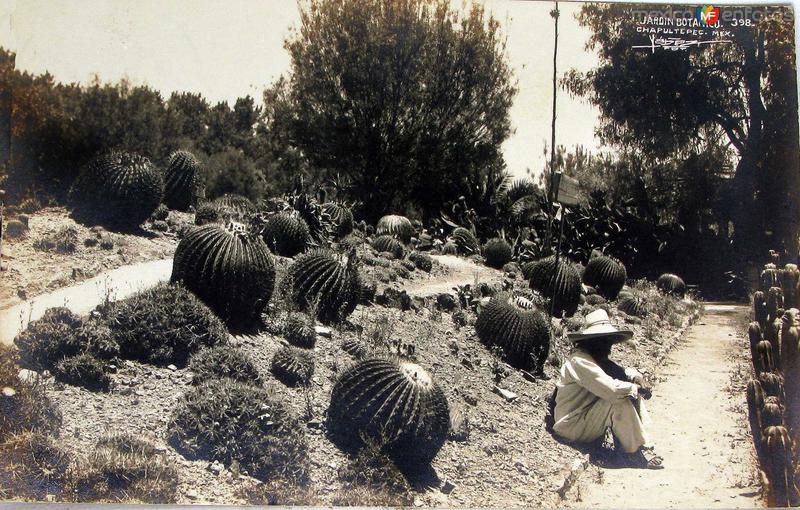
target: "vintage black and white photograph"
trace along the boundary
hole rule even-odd
[[[0,506],[22,503],[434,507],[733,508],[800,506],[800,145],[794,11],[792,6],[500,0],[0,0]]]

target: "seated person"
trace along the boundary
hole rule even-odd
[[[624,369],[608,358],[614,344],[630,339],[634,334],[628,330],[618,330],[611,323],[605,310],[599,309],[586,315],[586,328],[579,333],[569,333],[568,338],[574,345],[573,350],[561,369],[556,388],[553,432],[562,438],[572,442],[593,442],[603,438],[609,426],[627,465],[637,467],[656,469],[661,468],[662,457],[657,456],[647,444],[646,433],[643,422],[645,412],[639,397],[649,399],[651,392],[642,375],[634,369]]]

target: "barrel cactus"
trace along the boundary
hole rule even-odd
[[[380,218],[377,224],[376,233],[378,235],[390,235],[399,239],[404,243],[409,243],[414,233],[414,228],[409,219],[403,216],[397,215],[388,215]]]
[[[293,214],[282,212],[271,216],[266,220],[261,229],[261,235],[268,247],[276,254],[287,257],[293,257],[306,249],[310,241],[310,236],[309,229],[305,221]]]
[[[390,235],[380,235],[371,242],[371,246],[378,252],[387,252],[392,254],[395,259],[403,258],[405,249],[402,243]]]
[[[316,342],[316,331],[314,327],[314,319],[301,312],[290,312],[285,320],[283,327],[283,333],[287,341],[293,345],[304,348],[313,348]]]
[[[243,219],[252,214],[256,213],[257,209],[250,199],[242,195],[232,193],[228,194],[225,194],[217,198],[212,202],[219,207],[224,208],[234,211],[238,218]]]
[[[277,378],[289,386],[306,385],[309,383],[314,372],[314,359],[311,351],[293,347],[286,346],[281,348],[274,354],[271,365],[271,369]]]
[[[564,258],[560,258],[557,266],[554,255],[543,259],[525,264],[522,269],[525,276],[529,281],[531,287],[552,301],[553,314],[557,317],[564,315],[569,316],[573,315],[577,309],[581,293],[581,279],[580,275],[571,262]]]
[[[541,371],[549,353],[550,343],[550,329],[548,320],[543,313],[532,307],[527,307],[529,300],[517,300],[509,293],[500,293],[493,298],[482,308],[475,325],[478,336],[486,346],[499,346],[502,350],[506,361],[513,366],[520,368]]]
[[[197,204],[203,194],[200,171],[200,164],[194,155],[188,151],[178,150],[170,155],[165,177],[165,185],[164,202],[169,208],[184,211]]]
[[[381,359],[368,359],[358,362],[343,372],[336,382],[332,391],[328,417],[329,430],[333,431],[336,439],[358,441],[363,438],[379,442],[386,453],[399,462],[416,466],[428,464],[436,455],[446,440],[449,431],[450,417],[448,402],[444,393],[428,372],[418,365],[411,362]]]
[[[685,297],[686,285],[682,278],[672,273],[665,273],[659,277],[656,283],[657,289],[663,293],[668,295],[672,295],[681,298]]]
[[[337,237],[342,238],[353,232],[354,226],[354,219],[351,210],[345,206],[334,202],[330,202],[322,204],[322,209],[331,219]]]
[[[292,294],[295,301],[300,307],[316,309],[316,316],[325,323],[338,322],[347,317],[355,308],[359,301],[361,290],[361,285],[355,253],[352,249],[348,256],[339,256],[327,250],[316,249],[299,256],[287,271],[292,284]]]
[[[459,253],[457,245],[453,241],[448,241],[442,245],[441,250],[442,255],[456,255]]]
[[[352,337],[348,337],[342,342],[341,347],[343,351],[355,358],[362,358],[366,356],[367,352],[367,348],[365,344],[357,338]]]
[[[433,259],[429,255],[422,253],[417,252],[413,252],[408,257],[414,264],[416,268],[421,270],[425,272],[430,272],[433,267]]]
[[[481,246],[474,234],[468,229],[461,227],[457,227],[452,232],[449,239],[457,246],[458,253],[464,255],[470,255],[481,254]]]
[[[510,244],[504,240],[499,238],[493,238],[486,242],[483,248],[483,253],[486,265],[493,268],[500,269],[507,263],[511,261],[512,257],[512,248]]]
[[[633,296],[628,296],[618,301],[618,309],[628,315],[642,318],[646,317],[648,313],[645,300],[639,297]]]
[[[259,316],[272,295],[275,279],[275,266],[267,247],[259,237],[247,233],[241,224],[231,223],[225,226],[214,224],[193,228],[180,242],[175,252],[171,282],[181,282],[202,300],[224,320],[236,322]]]
[[[137,226],[147,220],[161,202],[164,190],[164,182],[160,171],[144,156],[127,152],[115,151],[95,157],[79,175],[71,190],[71,200],[75,206],[86,207],[96,218],[115,223]]]
[[[594,287],[598,292],[602,296],[609,300],[615,300],[617,296],[627,280],[627,274],[625,266],[619,261],[609,256],[601,255],[590,259],[583,272],[583,283]]]

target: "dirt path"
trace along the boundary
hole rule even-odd
[[[403,287],[409,295],[424,297],[452,291],[453,287],[461,285],[473,284],[477,281],[488,281],[494,278],[498,278],[502,275],[500,271],[478,264],[466,259],[451,255],[432,255],[433,259],[448,269],[447,274],[426,280],[421,280],[406,284]]]
[[[707,304],[701,321],[690,328],[684,340],[668,358],[661,369],[648,407],[653,421],[651,440],[664,459],[665,469],[656,471],[632,469],[602,469],[592,466],[583,476],[567,504],[575,507],[637,508],[661,508],[720,507],[735,508],[764,506],[757,489],[754,485],[754,455],[746,424],[745,394],[743,390],[731,391],[731,379],[740,368],[745,345],[741,329],[741,317],[748,312],[742,305]]]

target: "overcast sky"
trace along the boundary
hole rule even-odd
[[[168,96],[173,90],[200,92],[212,102],[226,100],[249,94],[260,100],[263,88],[289,69],[289,60],[282,43],[299,18],[294,0],[84,0],[78,1],[0,0],[0,44],[17,52],[17,68],[36,73],[49,72],[62,82],[86,82],[96,73],[102,81],[115,81],[125,76],[135,84],[148,84]],[[543,148],[550,135],[552,84],[553,23],[549,15],[554,3],[541,1],[485,0],[486,6],[500,22],[508,38],[508,56],[520,89],[510,115],[516,133],[503,146],[509,170],[521,177],[529,167],[537,174],[544,164]],[[578,143],[595,149],[593,133],[596,117],[595,108],[570,97],[561,90],[558,100],[557,142],[570,147]],[[583,50],[588,34],[573,18],[581,3],[559,2],[562,14],[559,24],[559,75],[571,67],[586,71],[593,65],[594,57]],[[454,6],[462,6],[461,0],[454,0]]]

